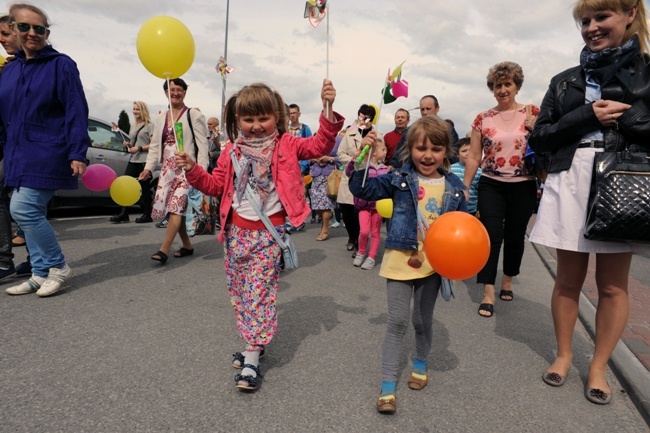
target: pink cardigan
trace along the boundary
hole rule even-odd
[[[305,199],[305,192],[300,169],[299,160],[308,160],[329,154],[335,143],[336,134],[343,128],[344,118],[335,112],[336,122],[331,122],[321,114],[319,121],[320,125],[317,134],[308,138],[295,137],[288,133],[283,134],[277,141],[272,157],[271,172],[276,189],[283,207],[287,213],[291,224],[296,227],[302,224],[311,211]],[[234,191],[234,173],[230,153],[233,145],[229,143],[218,158],[217,164],[211,175],[198,164],[186,173],[186,178],[191,185],[205,194],[214,197],[221,196],[220,209],[221,230],[218,235],[219,242],[224,242],[224,231],[233,201]],[[236,149],[237,157],[241,155]]]

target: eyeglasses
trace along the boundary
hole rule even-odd
[[[33,29],[36,34],[41,36],[46,34],[45,33],[47,32],[48,28],[43,26],[37,25],[33,25],[26,23],[18,23],[14,22],[14,23],[16,27],[21,33],[25,33],[29,32],[30,29]]]

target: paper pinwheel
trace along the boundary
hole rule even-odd
[[[327,0],[307,0],[305,7],[304,14],[304,18],[308,18],[311,25],[312,25],[315,29],[324,18],[326,14],[326,6]]]
[[[390,104],[400,97],[408,98],[408,81],[401,79],[403,61],[392,73],[389,72],[384,89],[382,90],[383,98],[383,102],[386,104]]]
[[[228,74],[233,71],[233,68],[228,65],[225,58],[221,56],[218,63],[215,68],[221,75],[224,79],[227,78],[227,74]]]

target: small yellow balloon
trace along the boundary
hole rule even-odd
[[[372,124],[377,124],[379,117],[379,108],[374,104],[368,104],[369,106],[374,108],[375,110],[375,115],[372,120]]]
[[[313,180],[311,175],[305,175],[303,178],[303,184],[306,185],[310,184],[312,181]]]
[[[110,195],[114,202],[122,206],[131,206],[138,202],[142,193],[140,184],[137,179],[130,176],[122,175],[124,176],[117,177],[112,183],[110,187]]]
[[[178,78],[188,71],[193,62],[195,54],[195,45],[193,37],[190,31],[182,22],[175,18],[167,16],[159,16],[150,19],[143,24],[138,33],[136,44],[138,55],[142,63],[148,71],[159,78],[168,79]]]
[[[376,209],[377,211],[382,217],[387,218],[391,218],[393,213],[393,203],[392,199],[381,199],[376,202]]]

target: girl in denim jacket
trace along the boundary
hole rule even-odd
[[[396,385],[399,362],[399,350],[408,325],[411,296],[414,298],[412,320],[415,331],[415,354],[413,370],[408,380],[409,389],[420,390],[428,384],[427,361],[432,342],[433,311],[441,284],[441,278],[429,264],[424,254],[422,239],[418,237],[418,211],[430,225],[443,213],[453,211],[467,211],[463,182],[450,172],[449,156],[452,151],[449,128],[445,121],[434,115],[417,120],[410,128],[406,137],[408,153],[402,168],[378,177],[366,179],[365,186],[361,187],[364,173],[360,164],[350,179],[350,191],[357,197],[367,200],[376,200],[392,198],[394,211],[387,228],[386,249],[381,265],[380,276],[387,278],[388,317],[382,355],[382,380],[381,393],[377,403],[377,411],[390,414],[396,410]],[[371,132],[364,140],[374,146],[375,137]]]

